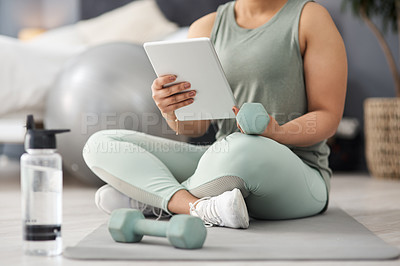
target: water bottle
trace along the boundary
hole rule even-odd
[[[29,115],[27,119],[27,131],[25,139],[25,149],[27,153],[23,154],[21,158],[21,181],[22,203],[23,241],[24,254],[31,255],[53,256],[61,254],[62,250],[61,225],[62,223],[62,185],[63,181],[62,172],[62,160],[60,155],[56,153],[56,141],[55,134],[70,131],[68,130],[40,130],[35,128],[33,116]]]

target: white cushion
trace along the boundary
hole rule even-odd
[[[140,0],[131,3],[111,11],[92,19],[81,21],[76,24],[49,31],[32,40],[32,43],[41,43],[63,45],[79,45],[90,46],[97,45],[109,42],[122,41],[131,42],[141,44],[148,41],[159,40],[179,29],[177,25],[167,20],[157,6],[155,0]]]

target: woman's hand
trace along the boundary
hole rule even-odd
[[[270,114],[269,116],[269,121],[268,125],[264,131],[259,135],[266,137],[276,140],[278,135],[279,135],[279,132],[282,132],[282,129],[276,120]],[[235,105],[232,109],[236,116],[237,116],[238,113],[240,109],[236,106]],[[245,134],[243,130],[241,128],[238,122],[237,121],[237,126],[241,132]]]
[[[187,90],[190,88],[191,84],[187,82],[176,84],[169,86],[165,86],[173,82],[177,79],[175,75],[164,75],[166,76],[159,77],[155,79],[151,87],[152,91],[152,97],[163,116],[170,120],[175,120],[176,118],[174,111],[184,106],[189,105],[193,103],[194,99],[193,99],[196,94],[196,90]]]
[[[232,109],[236,116],[237,116],[238,113],[240,109],[236,106],[235,105]],[[237,125],[238,129],[242,132],[240,133],[244,133],[240,126],[238,122],[237,121]]]

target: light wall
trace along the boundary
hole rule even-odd
[[[331,14],[337,25],[343,37],[346,46],[349,64],[349,73],[348,90],[345,115],[352,116],[362,119],[363,115],[363,109],[362,107],[364,99],[368,97],[393,97],[395,93],[393,80],[386,60],[377,40],[373,34],[361,19],[353,16],[350,10],[344,11],[341,10],[341,0],[319,0],[317,1],[326,7]],[[396,58],[398,58],[398,52],[397,48],[398,42],[397,38],[393,33],[389,32],[386,37]],[[381,26],[380,21],[376,21],[379,26]]]
[[[386,59],[378,42],[375,36],[361,19],[354,16],[350,10],[342,11],[341,6],[342,0],[316,0],[321,4],[327,8],[334,20],[344,40],[347,52],[349,69],[348,74],[348,88],[344,116],[351,117],[356,117],[361,123],[361,134],[363,138],[364,133],[363,129],[364,125],[363,116],[363,103],[366,98],[373,97],[391,97],[395,96],[394,83]],[[398,43],[397,35],[389,31],[385,36],[397,60],[399,58]],[[359,147],[360,160],[357,166],[358,170],[366,170],[366,164],[364,154],[364,143],[362,140]],[[380,28],[382,25],[379,20],[373,19]]]
[[[79,18],[80,15],[79,0],[0,0],[0,34],[9,36],[16,37],[20,29],[24,27],[39,27],[49,29],[76,22]]]

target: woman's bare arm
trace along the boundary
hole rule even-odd
[[[309,146],[319,142],[330,137],[335,133],[342,116],[344,107],[347,83],[347,61],[345,47],[342,39],[332,19],[327,10],[318,4],[314,3],[308,3],[304,8],[301,18],[300,25],[300,41],[304,55],[304,71],[308,104],[308,113],[281,126],[271,116],[271,121],[267,128],[262,135],[273,139],[283,144],[298,146]]]

